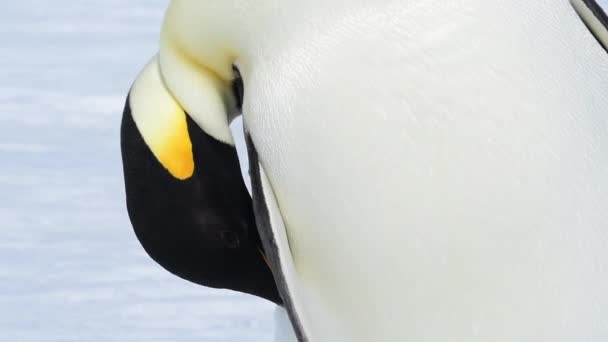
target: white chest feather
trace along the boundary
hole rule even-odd
[[[567,1],[545,2],[513,1],[501,4],[466,0],[439,5],[431,1],[391,4],[384,11],[364,6],[345,13],[327,26],[271,33],[285,40],[283,48],[263,51],[247,64],[245,118],[276,196],[289,238],[300,296],[295,300],[311,341],[602,341],[608,339],[608,127],[608,55],[590,34]]]

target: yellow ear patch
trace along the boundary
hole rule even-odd
[[[130,106],[133,119],[146,144],[160,163],[166,168],[173,177],[183,180],[191,177],[194,171],[194,162],[191,142],[188,131],[186,114],[166,88],[160,74],[157,57],[155,57],[144,69],[133,84],[130,94]]]
[[[174,113],[174,122],[168,123],[166,127],[166,132],[157,138],[152,140],[149,145],[155,155],[162,165],[176,178],[183,180],[191,177],[194,171],[194,163],[192,149],[192,145],[189,136],[185,113],[182,111]]]

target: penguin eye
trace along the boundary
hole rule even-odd
[[[606,14],[608,9],[608,0],[570,0],[577,13],[587,27],[606,51],[608,51],[608,15]]]
[[[221,240],[222,240],[227,248],[234,249],[239,247],[240,245],[240,240],[238,236],[235,232],[228,230],[224,230],[219,232]]]

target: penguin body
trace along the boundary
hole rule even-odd
[[[608,252],[608,56],[602,44],[606,27],[587,0],[545,2],[461,0],[445,3],[433,1],[237,1],[217,3],[173,0],[166,15],[158,63],[163,83],[196,126],[218,141],[230,144],[231,95],[225,93],[235,65],[241,73],[244,91],[242,109],[252,161],[253,205],[260,242],[299,341],[578,341],[604,341],[608,336],[608,273],[605,268]]]
[[[289,249],[286,274],[293,275],[288,284],[300,329],[308,341],[475,341],[604,340],[608,334],[603,322],[608,316],[608,274],[602,270],[608,256],[606,238],[608,195],[608,79],[608,55],[569,3],[512,1],[507,4],[463,0],[444,5],[423,1],[347,10],[334,24],[312,33],[298,32],[284,41],[306,41],[271,62],[266,54],[251,72],[243,71],[245,86],[244,118],[277,204],[267,206],[280,209],[277,226],[287,237],[281,246]],[[321,18],[325,15],[312,11],[305,18]],[[303,20],[292,19],[296,28]]]

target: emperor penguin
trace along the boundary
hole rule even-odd
[[[136,235],[152,258],[174,274],[202,285],[232,289],[265,298],[285,307],[299,342],[429,341],[599,342],[608,340],[608,47],[608,18],[597,0],[511,1],[457,0],[446,2],[427,0],[230,0],[222,1],[172,0],[168,8],[162,30],[159,51],[133,84],[123,116],[122,147],[128,210]],[[242,181],[229,123],[239,112],[243,114],[253,193],[250,199]]]

